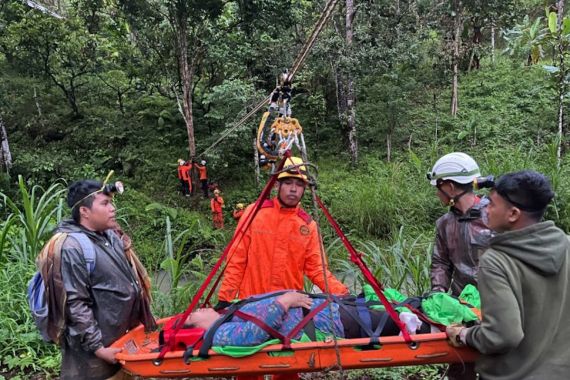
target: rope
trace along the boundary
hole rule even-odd
[[[249,112],[232,127],[228,129],[211,145],[200,154],[197,156],[200,157],[206,155],[209,151],[215,147],[231,133],[244,124],[248,121],[250,117],[254,115],[257,111],[267,104],[266,98],[260,102]]]
[[[322,29],[330,17],[338,1],[339,0],[329,0],[321,14],[320,18],[316,24],[311,35],[303,47],[301,51],[298,55],[287,78],[289,82],[292,80],[296,73],[302,65],[308,54],[310,50],[313,46],[316,40]]]
[[[331,16],[332,12],[338,1],[339,0],[330,0],[326,5],[309,38],[302,48],[300,52],[297,56],[293,64],[292,69],[287,77],[287,81],[291,81],[304,62],[307,56],[324,26]],[[260,109],[267,104],[268,95],[249,112],[243,117],[232,127],[227,130],[211,145],[198,155],[198,157],[204,156],[222,141],[231,133],[244,124]],[[277,89],[276,87],[271,93]]]
[[[320,228],[320,226],[317,219],[315,219],[316,226],[319,242],[319,246],[321,262],[321,266],[323,269],[323,277],[325,289],[322,289],[327,296],[327,301],[331,324],[334,323],[333,311],[332,304],[333,300],[330,293],[327,275],[327,270],[324,245]],[[302,149],[300,149],[303,161],[302,164],[296,165],[293,167],[300,173],[300,166],[304,165],[307,171],[307,179],[309,180],[310,188],[313,204],[313,210],[314,218],[318,216],[317,209],[316,180],[312,180],[308,168],[314,166],[308,162],[308,159],[303,139]],[[341,373],[341,378],[344,378],[344,370],[342,366],[340,351],[336,334],[334,334],[334,327],[331,328],[335,352],[337,362],[337,366]]]
[[[405,342],[411,345],[415,345],[415,342],[413,342],[410,335],[407,330],[405,324],[400,319],[394,308],[382,292],[383,288],[382,284],[377,280],[361,258],[362,254],[358,253],[344,234],[338,224],[329,212],[320,198],[316,197],[316,200],[320,208],[331,225],[349,252],[351,261],[357,265],[360,269],[368,283],[372,286],[379,299],[394,322],[400,329]]]
[[[236,241],[240,242],[246,232],[263,202],[270,193],[277,178],[277,174],[272,176],[256,201],[254,209],[241,227],[234,235],[203,283],[202,283],[185,312],[181,315],[180,320],[185,321],[190,314],[195,308],[210,283],[233,247]],[[175,338],[182,326],[183,322],[174,327],[173,331],[168,341],[161,350],[158,357],[154,362],[155,365],[160,365],[167,352],[175,350]],[[277,169],[281,170],[286,160],[283,160]],[[209,298],[212,293],[211,289],[208,298],[205,303],[209,302]],[[228,258],[228,262],[235,252]]]

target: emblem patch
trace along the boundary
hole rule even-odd
[[[308,227],[304,225],[300,227],[300,231],[301,235],[307,236],[308,234],[309,236],[310,231]]]

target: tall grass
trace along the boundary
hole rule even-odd
[[[392,234],[390,240],[384,244],[369,240],[365,241],[355,240],[353,244],[359,252],[364,254],[363,259],[374,275],[384,286],[396,289],[409,296],[422,295],[430,289],[430,267],[433,237],[421,234],[416,236],[408,236],[402,227]],[[346,254],[341,253],[344,249],[339,238],[327,247],[327,251],[331,254],[332,262],[338,276],[354,293],[358,293],[361,289],[364,279],[358,268],[349,261]]]
[[[209,235],[211,244],[219,241],[222,236],[218,232],[208,233],[209,229],[202,226],[199,219],[195,219],[189,227],[177,233],[174,229],[169,214],[164,217],[165,223],[165,235],[162,247],[163,259],[160,264],[160,271],[155,276],[157,282],[155,288],[155,295],[153,305],[153,309],[157,315],[164,316],[174,314],[186,308],[207,276],[218,256],[216,249],[198,248],[195,235],[201,232],[207,239]],[[220,245],[215,243],[214,248]]]
[[[38,333],[30,314],[26,298],[27,283],[35,271],[34,259],[49,236],[53,228],[61,219],[63,207],[62,193],[66,190],[58,182],[45,190],[37,185],[29,189],[20,175],[18,181],[19,199],[13,199],[1,192],[0,197],[7,217],[0,226],[0,290],[0,363],[6,370],[30,370],[44,372],[47,377],[58,369],[60,361],[58,348],[54,345],[44,343]]]
[[[6,261],[5,253],[9,252],[6,249],[8,241],[10,249],[9,253],[16,259],[26,262],[33,260],[51,233],[56,224],[61,220],[63,208],[63,201],[62,196],[66,189],[59,183],[55,183],[45,190],[37,184],[28,189],[22,176],[18,176],[18,184],[20,199],[16,201],[0,191],[0,197],[6,210],[9,214],[0,231],[0,262]]]

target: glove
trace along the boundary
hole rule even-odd
[[[463,347],[466,345],[465,344],[461,338],[462,332],[465,328],[464,326],[455,324],[453,324],[446,327],[446,332],[450,344],[455,347]]]
[[[232,305],[233,304],[232,302],[224,301],[220,301],[214,306],[214,310],[216,311],[220,311],[218,310],[224,309]]]

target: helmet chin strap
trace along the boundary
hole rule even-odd
[[[441,192],[449,199],[447,203],[448,207],[454,207],[462,196],[463,196],[469,192],[468,190],[465,190],[461,193],[453,197],[454,196],[452,196],[442,189],[441,184],[437,184],[436,186],[440,192]]]

